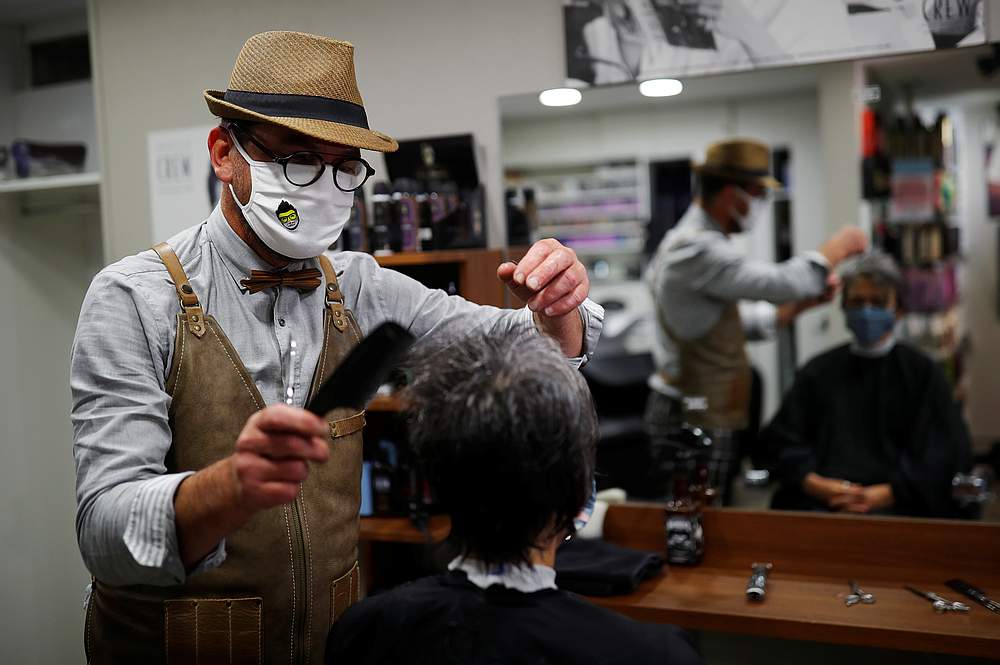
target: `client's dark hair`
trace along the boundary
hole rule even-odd
[[[473,336],[433,354],[417,364],[406,395],[410,417],[410,439],[430,485],[452,519],[451,539],[461,551],[489,564],[526,562],[539,537],[573,530],[573,520],[587,500],[591,490],[598,425],[590,393],[584,381],[551,340],[535,333],[501,337]]]

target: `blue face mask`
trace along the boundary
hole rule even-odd
[[[871,346],[880,340],[883,336],[894,328],[896,320],[894,311],[885,308],[865,306],[861,308],[853,308],[845,310],[847,325],[854,335],[858,342],[863,347]]]

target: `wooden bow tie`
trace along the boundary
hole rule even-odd
[[[248,289],[251,294],[271,287],[286,286],[295,288],[301,291],[313,290],[321,285],[321,274],[320,270],[312,268],[295,271],[277,271],[251,270],[251,277],[241,280],[241,285]]]

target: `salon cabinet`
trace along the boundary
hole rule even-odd
[[[947,588],[942,582],[953,577],[965,578],[996,598],[1000,595],[1000,527],[991,524],[949,521],[862,517],[800,513],[707,509],[704,515],[706,542],[704,560],[696,567],[671,566],[664,574],[643,583],[632,595],[592,598],[593,602],[641,621],[676,624],[690,629],[785,639],[1000,659],[1000,617]],[[653,551],[664,548],[663,507],[656,504],[627,503],[610,506],[603,526],[605,540],[627,547]],[[386,542],[425,543],[427,537],[402,518],[366,518],[361,521],[362,542]],[[906,584],[970,604],[969,614],[936,614],[929,603],[902,589]],[[744,593],[752,562],[772,562],[765,601],[749,602]],[[855,580],[877,598],[874,605],[845,606],[849,578]],[[446,517],[434,517],[427,532],[435,543],[445,539],[449,529]]]
[[[693,629],[903,650],[1000,659],[1000,617],[945,587],[944,580],[961,577],[1000,598],[1000,527],[983,523],[914,519],[708,509],[704,514],[705,556],[699,567],[672,566],[665,575],[646,581],[631,595],[591,600],[639,620],[675,624]],[[663,548],[663,507],[653,504],[611,505],[604,523],[604,538],[623,546],[647,550]],[[902,589],[906,584],[972,605],[969,614],[936,614],[929,603]],[[752,562],[772,562],[765,601],[754,604],[743,595]],[[849,578],[877,597],[874,605],[845,606]]]

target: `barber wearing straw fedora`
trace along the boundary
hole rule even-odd
[[[357,545],[364,411],[336,410],[321,419],[302,409],[311,393],[367,331],[388,320],[399,322],[420,338],[455,339],[477,331],[506,336],[533,328],[554,337],[571,363],[583,364],[599,336],[604,311],[588,300],[587,273],[572,251],[551,240],[538,242],[519,263],[499,265],[496,276],[529,305],[520,311],[484,307],[431,290],[359,253],[326,254],[348,220],[356,189],[374,174],[361,150],[394,151],[398,143],[370,127],[355,79],[352,44],[295,32],[268,32],[251,37],[238,55],[227,90],[204,92],[208,107],[222,122],[207,135],[212,167],[224,186],[220,204],[206,219],[155,247],[108,266],[94,278],[83,305],[73,346],[71,375],[77,480],[77,532],[82,555],[94,578],[87,601],[84,645],[90,663],[321,663],[329,626],[359,597]]]
[[[864,251],[868,240],[858,227],[843,228],[819,248],[778,264],[746,258],[730,242],[731,235],[750,232],[770,206],[772,193],[781,186],[770,174],[770,147],[752,139],[731,139],[709,145],[704,163],[695,166],[697,198],[678,223],[662,240],[645,274],[652,292],[658,322],[653,352],[657,371],[649,378],[650,393],[644,418],[655,463],[672,459],[671,436],[683,422],[705,429],[714,441],[709,466],[712,481],[726,501],[729,485],[739,462],[738,434],[748,426],[751,372],[744,344],[749,339],[766,339],[806,308],[830,299],[837,282],[830,269],[847,257]]]

